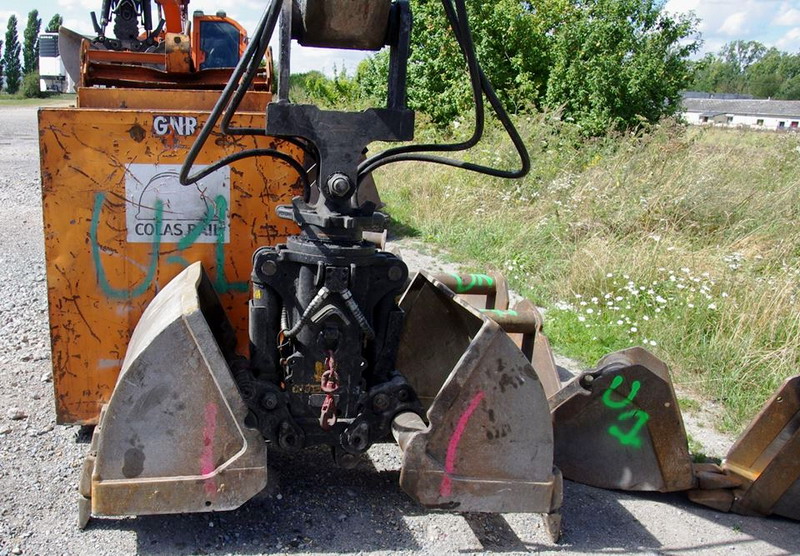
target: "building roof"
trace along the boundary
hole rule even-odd
[[[796,100],[743,99],[711,99],[685,98],[681,101],[685,111],[719,114],[733,114],[795,118],[800,119],[800,101]]]
[[[725,100],[732,99],[755,99],[752,95],[733,93],[713,93],[698,91],[692,91],[686,90],[681,92],[682,98],[713,99]]]

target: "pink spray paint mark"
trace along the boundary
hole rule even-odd
[[[472,399],[468,407],[461,415],[454,431],[449,441],[445,461],[445,474],[442,479],[439,492],[442,497],[448,497],[451,493],[452,485],[452,481],[450,476],[453,472],[455,467],[455,461],[457,449],[469,421],[472,415],[485,396],[484,391],[479,391]]]
[[[216,403],[210,402],[205,405],[205,410],[203,436],[204,447],[200,457],[201,471],[201,475],[207,475],[213,472],[216,467],[214,461],[213,446],[217,422],[217,415],[218,409]],[[208,478],[205,482],[205,491],[210,496],[215,495],[217,491],[215,478]]]

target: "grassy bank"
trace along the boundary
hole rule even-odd
[[[519,126],[533,157],[533,172],[522,181],[504,181],[444,168],[409,163],[380,170],[381,193],[399,227],[447,250],[476,269],[495,269],[505,272],[514,288],[548,309],[545,330],[559,352],[593,365],[603,353],[633,345],[645,345],[670,364],[675,380],[723,403],[728,410],[722,427],[735,431],[748,421],[783,379],[800,371],[800,135],[689,128],[667,123],[638,135],[619,135],[586,141],[562,123],[539,116],[520,119]],[[494,132],[472,159],[495,164],[514,165],[514,156],[500,133]]]
[[[10,95],[6,93],[0,93],[0,107],[13,107],[36,106],[43,106],[60,105],[76,101],[76,94],[62,94],[52,95],[42,98],[27,98],[20,94]]]

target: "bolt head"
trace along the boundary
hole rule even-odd
[[[378,393],[373,399],[373,406],[375,410],[380,412],[386,410],[389,406],[390,401],[388,396],[383,393]]]
[[[388,278],[392,281],[397,281],[401,279],[403,275],[403,269],[398,265],[394,265],[389,268],[388,273]]]
[[[266,409],[271,410],[276,408],[278,403],[277,396],[273,393],[269,392],[264,395],[262,400],[262,404]]]
[[[276,262],[271,260],[267,260],[262,264],[261,269],[262,273],[266,276],[272,276],[276,274],[277,270],[277,266]]]
[[[343,174],[335,174],[328,179],[328,186],[331,194],[337,197],[344,197],[350,190],[351,185],[348,177]]]

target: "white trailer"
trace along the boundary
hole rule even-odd
[[[75,84],[66,71],[59,52],[58,41],[58,33],[41,33],[39,36],[39,62],[40,90],[44,92],[51,92],[68,93],[75,92]]]

